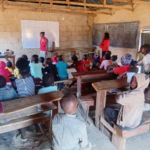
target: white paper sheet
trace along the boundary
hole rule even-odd
[[[43,21],[24,20],[21,20],[22,36],[22,42],[23,48],[40,48],[40,32],[45,32],[45,36],[48,40],[48,47],[51,47],[52,45],[53,40],[55,42],[55,46],[58,47],[59,47],[59,22]]]

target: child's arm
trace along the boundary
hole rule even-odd
[[[85,123],[81,128],[80,134],[81,133],[80,143],[81,147],[86,149],[87,150],[91,150],[91,146],[88,140],[87,129]]]
[[[133,93],[129,91],[124,91],[126,92],[121,92],[117,93],[116,98],[116,102],[122,105],[125,105],[134,104],[134,99],[136,99],[136,98],[135,94],[131,94]]]
[[[104,62],[103,60],[99,68],[102,69],[104,68]]]

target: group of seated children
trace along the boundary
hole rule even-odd
[[[11,62],[6,62],[0,61],[0,101],[12,100],[20,97],[24,97],[31,96],[36,94],[36,88],[35,79],[39,77],[42,81],[42,86],[38,90],[37,94],[41,94],[55,91],[63,89],[63,83],[60,83],[57,90],[57,86],[54,86],[54,81],[60,81],[68,79],[67,68],[71,67],[75,67],[78,72],[86,72],[91,70],[90,65],[91,62],[88,59],[87,55],[84,55],[82,60],[78,60],[78,59],[75,55],[72,57],[73,63],[70,67],[66,62],[63,61],[62,56],[54,56],[53,59],[47,58],[44,63],[44,58],[39,58],[38,55],[33,55],[30,63],[27,57],[28,56],[24,55],[18,59],[16,63],[16,69]],[[136,74],[135,73],[131,79],[130,86],[131,90],[126,92],[117,92],[116,99],[117,103],[121,104],[122,106],[119,110],[115,110],[111,108],[105,108],[105,117],[111,126],[112,125],[112,121],[117,123],[118,126],[125,128],[134,128],[138,127],[141,123],[142,116],[144,103],[144,90],[148,87],[149,83],[149,76],[145,75],[150,73],[150,54],[149,56],[150,49],[150,45],[142,45],[141,53],[145,56],[136,64],[143,64],[144,69],[146,74]],[[65,150],[85,148],[90,150],[91,148],[90,144],[87,137],[86,124],[80,120],[76,117],[75,113],[78,108],[78,104],[77,100],[75,96],[71,94],[64,96],[60,101],[61,107],[65,114],[57,114],[53,119],[52,125],[53,135],[53,150]],[[116,63],[117,57],[116,55],[111,56],[111,52],[109,51],[104,54],[102,60],[98,55],[94,55],[94,60],[92,68],[97,68],[107,70],[107,73],[114,73],[120,75],[130,71],[131,67],[130,66],[132,61],[132,55],[128,54],[121,57],[121,63],[119,64]],[[16,137],[20,140],[24,142],[28,140],[24,129],[19,129],[19,135]],[[40,132],[38,125],[35,125],[36,132]],[[13,86],[6,86],[13,80]],[[14,75],[14,78],[9,76]],[[75,83],[73,81],[72,85]]]

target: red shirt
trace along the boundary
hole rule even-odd
[[[85,67],[82,61],[83,60],[81,60],[77,62],[77,67],[76,68],[77,72],[84,72],[88,71]]]
[[[41,37],[40,43],[40,47],[41,51],[46,51],[46,46],[47,38],[45,37],[42,39]]]
[[[101,58],[100,57],[99,62],[101,62],[105,59]]]
[[[130,66],[124,66],[116,68],[113,70],[115,74],[117,74],[121,75],[125,72],[128,72],[130,70]]]
[[[8,69],[4,69],[6,68],[6,63],[2,61],[0,61],[0,76],[1,74],[4,78],[5,76],[6,82],[11,82],[8,76],[12,75],[12,74]]]
[[[85,60],[82,62],[86,65],[90,65],[90,61],[89,60]],[[86,69],[89,70],[90,70],[90,66],[88,67],[85,66]]]
[[[108,40],[103,39],[100,45],[99,46],[102,50],[103,51],[109,51],[110,42],[109,38]]]

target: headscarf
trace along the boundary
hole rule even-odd
[[[132,55],[128,54],[127,54],[121,57],[121,64],[124,65],[130,65],[130,64],[132,60]]]
[[[6,63],[4,61],[0,61],[0,69],[5,69],[6,67]]]

